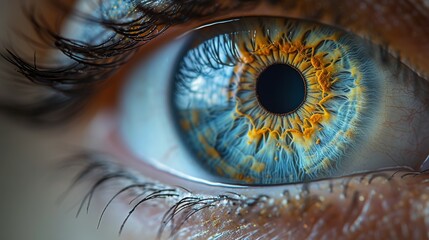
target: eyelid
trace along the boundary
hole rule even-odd
[[[153,46],[161,44],[192,29],[206,24],[236,17],[255,16],[273,16],[302,19],[308,19],[340,28],[362,37],[368,37],[376,44],[380,44],[389,48],[390,53],[395,56],[399,55],[398,49],[401,49],[400,56],[408,67],[414,70],[418,69],[421,70],[420,74],[424,77],[428,74],[429,66],[419,66],[426,61],[420,61],[413,60],[406,49],[412,44],[402,44],[406,47],[397,46],[396,44],[391,45],[392,39],[387,35],[388,33],[378,30],[386,28],[386,25],[377,25],[369,29],[363,28],[368,26],[366,19],[358,20],[352,22],[342,21],[338,20],[345,14],[336,8],[329,9],[325,7],[333,4],[329,1],[324,4],[317,4],[319,15],[310,12],[308,8],[305,8],[304,4],[297,4],[296,8],[285,9],[268,4],[260,4],[254,8],[245,11],[235,10],[229,11],[225,13],[200,19],[195,19],[189,22],[183,24],[173,25],[168,31],[146,45],[142,47],[142,52],[146,49],[154,49]],[[371,15],[368,7],[376,4],[368,1],[367,8],[359,8],[360,17],[365,15],[366,11]],[[409,37],[405,38],[401,37],[402,41],[415,41],[417,39]],[[341,6],[342,8],[354,6],[352,2]],[[424,42],[425,37],[429,40],[429,33],[422,38],[417,40]],[[335,20],[326,16],[331,14],[336,16]],[[387,18],[384,15],[380,14],[380,18]],[[413,65],[407,64],[409,60]],[[311,0],[306,3],[310,5]],[[359,15],[354,15],[354,17],[359,17]],[[426,47],[423,43],[421,47]],[[362,1],[354,1],[359,3]],[[401,24],[400,19],[398,24]],[[395,40],[399,39],[396,36]]]
[[[338,18],[344,13],[338,13],[339,10],[331,9],[326,9],[320,10],[324,7],[328,6],[333,3],[326,3],[318,5],[320,16],[309,13],[309,9],[305,9],[303,4],[298,4],[290,9],[290,10],[279,7],[275,8],[271,5],[267,4],[260,4],[256,7],[251,9],[246,9],[246,11],[236,10],[228,11],[225,13],[215,16],[205,17],[199,20],[195,19],[186,23],[182,24],[173,25],[165,32],[151,41],[147,42],[145,45],[141,46],[140,52],[133,58],[137,60],[142,59],[151,51],[158,48],[158,47],[167,42],[184,33],[197,27],[211,22],[215,22],[221,20],[241,16],[260,16],[264,15],[269,16],[277,16],[293,18],[308,18],[324,23],[348,30],[353,30],[353,27],[349,26],[346,24],[340,23],[338,19],[322,19],[330,14],[336,14]],[[369,35],[364,31],[352,32],[357,35]],[[401,54],[406,57],[407,52],[405,51]],[[384,44],[389,41],[383,40]],[[126,65],[132,65],[132,62]],[[309,4],[311,0],[306,3]],[[352,3],[347,6],[353,5]],[[378,37],[382,39],[384,37]]]
[[[363,213],[367,216],[369,211],[373,216],[381,215],[373,219],[386,218],[385,211],[378,212],[380,204],[394,210],[394,220],[410,209],[410,204],[418,207],[411,213],[417,213],[420,220],[426,218],[421,213],[419,198],[423,201],[428,200],[421,194],[427,181],[425,173],[403,172],[389,172],[370,174],[363,176],[353,176],[346,179],[333,180],[319,184],[294,186],[279,189],[278,194],[266,195],[267,190],[260,195],[253,195],[249,192],[243,195],[234,191],[227,192],[222,191],[216,195],[196,194],[179,187],[169,187],[152,183],[148,183],[143,179],[137,178],[125,169],[110,163],[97,162],[97,156],[83,156],[88,160],[80,174],[83,178],[90,177],[92,187],[82,201],[78,213],[84,207],[90,208],[92,195],[100,190],[100,183],[106,184],[112,181],[116,183],[109,186],[109,195],[111,199],[104,208],[99,219],[99,224],[111,202],[128,193],[128,199],[132,200],[127,206],[134,209],[128,212],[128,216],[132,214],[145,220],[140,227],[148,225],[152,227],[144,217],[145,210],[150,210],[150,216],[160,215],[164,221],[160,222],[161,226],[160,231],[172,237],[181,230],[193,225],[197,227],[191,233],[205,229],[216,230],[214,233],[209,231],[205,233],[207,237],[215,233],[224,231],[231,226],[227,221],[232,219],[234,225],[241,225],[244,218],[253,224],[245,224],[243,230],[258,234],[264,234],[258,230],[267,229],[284,231],[287,223],[295,221],[302,226],[303,219],[300,217],[312,217],[309,223],[320,222],[325,228],[332,229],[332,225],[325,225],[324,217],[331,218],[332,212],[341,217],[334,226],[348,225],[356,222],[356,214]],[[187,216],[188,210],[195,210],[193,202],[204,204],[207,199],[211,206],[203,211],[195,211],[191,219],[183,218],[183,215]],[[166,197],[166,201],[152,195],[158,188],[173,195]],[[141,212],[134,212],[135,208],[143,203],[135,198],[139,196],[146,202],[150,201],[151,207],[140,206]],[[146,191],[145,187],[137,188],[132,186],[142,186],[143,184],[153,186],[154,190],[150,190],[144,195],[137,195],[142,191]],[[211,223],[220,220],[226,220],[228,225],[217,224],[215,229]],[[271,223],[261,228],[260,221],[265,221]],[[240,236],[242,232],[232,228],[233,233]],[[94,170],[103,170],[91,176],[86,176],[92,174]],[[376,224],[371,222],[371,232]],[[120,187],[116,195],[111,193]],[[123,191],[134,187],[135,191]],[[122,230],[127,216],[120,228]],[[294,228],[303,231],[302,227]],[[154,197],[146,199],[147,195]],[[158,227],[157,222],[153,227]],[[81,182],[77,181],[73,186]],[[332,224],[332,218],[328,222]],[[349,232],[343,232],[344,236]]]
[[[265,11],[261,5],[244,12],[234,11],[228,12],[215,17],[204,17],[203,22],[191,21],[182,25],[178,25],[171,28],[170,33],[175,29],[179,29],[183,33],[195,27],[208,22],[227,18],[228,17],[261,15],[282,16],[294,18],[306,18],[315,20],[329,25],[340,26],[335,23],[343,14],[335,14],[336,18],[326,18],[326,14],[332,13],[334,10],[346,12],[343,5],[339,5],[338,8],[326,9],[329,4],[344,4],[349,7],[354,6],[352,1],[333,3],[335,1],[326,1],[312,6],[312,0],[307,0],[295,5],[285,0],[279,3],[283,3],[285,8],[280,7],[276,8],[266,8]],[[91,73],[87,73],[81,69],[75,69],[73,68],[58,72],[56,67],[49,67],[46,69],[40,69],[44,62],[39,61],[39,57],[37,63],[38,69],[35,69],[33,63],[34,59],[31,57],[17,55],[13,57],[13,53],[5,53],[6,57],[10,59],[11,63],[20,69],[25,77],[37,84],[47,85],[51,86],[58,95],[62,95],[73,87],[78,88],[91,88],[85,84],[81,84],[83,79],[100,79],[100,75],[106,75],[106,68],[96,70],[94,66],[91,67]],[[408,44],[400,45],[390,44],[391,49],[401,49],[401,61],[412,64],[406,64],[413,70],[418,69],[418,75],[425,77],[429,71],[429,62],[425,60],[429,50],[429,45],[424,43],[429,41],[429,34],[425,34],[421,36],[413,31],[411,35],[408,31],[395,39],[398,41],[408,41]],[[44,102],[45,99],[35,99],[25,107],[17,103],[13,103],[15,113],[19,107],[20,109],[17,114],[22,115],[30,115],[28,108],[29,105],[39,108],[42,108],[51,103],[51,108],[66,108],[63,103],[54,101],[57,104],[52,104],[53,101]],[[35,11],[30,11],[28,16],[30,20],[34,20],[33,25],[36,29],[42,29],[42,35],[49,40],[56,40],[51,35],[43,32],[45,30],[51,30],[48,26],[43,25],[45,19],[43,15]],[[51,122],[56,121],[47,119],[52,111],[48,112],[41,112],[31,118],[43,122]],[[142,46],[141,53],[152,49],[148,47],[155,44],[161,43],[163,38],[169,34],[164,34],[157,37],[156,41],[152,41],[146,46]],[[70,45],[65,44],[65,50],[75,56],[81,56],[80,53],[74,53],[69,49]],[[73,101],[79,104],[79,96],[72,96],[69,102]],[[415,13],[420,17],[424,12],[424,7],[422,10]],[[47,73],[53,79],[42,79]],[[109,79],[118,79],[121,74],[117,74]],[[73,83],[62,84],[66,78]],[[424,44],[417,44],[411,41],[415,39]],[[409,52],[407,48],[414,48],[415,52]],[[130,51],[123,54],[126,55],[131,55]],[[67,114],[69,119],[74,114]],[[58,37],[54,32],[49,32],[55,36]],[[80,48],[78,51],[85,50],[84,48]],[[60,41],[60,45],[65,43]],[[52,43],[50,43],[49,47],[52,47]],[[414,56],[414,61],[410,56]],[[312,7],[318,7],[314,10]],[[305,8],[308,4],[309,8]],[[129,62],[127,65],[133,64]],[[103,76],[102,80],[106,80]],[[89,98],[85,95],[85,99]],[[359,31],[354,33],[359,34]],[[112,85],[111,82],[107,85]],[[87,95],[93,95],[92,93]],[[371,5],[370,1],[368,4]]]
[[[424,14],[425,7],[417,4],[408,4],[403,1],[390,1],[383,4],[371,1],[355,1],[339,2],[331,0],[322,2],[311,0],[294,2],[288,1],[283,1],[284,7],[271,5],[265,2],[252,9],[247,9],[243,12],[234,10],[221,16],[216,16],[209,21],[213,21],[240,16],[273,16],[311,20],[340,28],[362,37],[370,38],[372,42],[388,47],[391,54],[402,58],[404,63],[424,77],[429,74],[429,62],[424,60],[429,52],[429,46],[425,43],[429,41],[429,35],[425,29],[429,14]],[[395,14],[398,10],[400,14]]]

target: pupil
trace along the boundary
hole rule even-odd
[[[258,100],[261,106],[271,113],[280,114],[285,114],[290,113],[299,108],[304,101],[306,96],[306,88],[305,81],[300,73],[292,66],[285,64],[273,64],[265,69],[258,77],[256,85],[256,92]]]

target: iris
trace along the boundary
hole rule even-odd
[[[172,104],[178,124],[178,129],[195,159],[209,171],[229,182],[251,184],[275,184],[300,182],[334,176],[359,145],[365,132],[372,123],[371,118],[377,108],[377,91],[380,85],[365,41],[349,33],[327,26],[299,20],[272,18],[245,18],[222,24],[222,28],[215,26],[199,30],[189,36],[189,43],[181,56],[174,75],[172,94]]]

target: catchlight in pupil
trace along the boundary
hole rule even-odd
[[[257,80],[256,87],[257,97],[260,104],[264,108],[269,112],[277,114],[286,114],[294,111],[300,107],[305,99],[305,81],[300,73],[296,69],[289,65],[285,64],[273,64],[261,72]]]

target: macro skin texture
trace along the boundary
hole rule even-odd
[[[347,189],[343,186],[329,194],[324,193],[326,186],[322,186],[319,190],[323,195],[319,195],[311,191],[286,198],[291,200],[284,202],[285,197],[273,200],[275,203],[266,203],[251,210],[239,210],[233,211],[221,208],[214,213],[204,214],[198,221],[202,221],[207,229],[214,228],[218,229],[217,234],[228,239],[334,239],[428,239],[427,230],[428,226],[429,196],[427,190],[427,181],[425,177],[412,175],[401,178],[401,173],[389,180],[389,175],[375,177],[357,178],[348,180]],[[199,235],[198,239],[216,236],[211,233]],[[251,217],[246,217],[246,211],[254,211],[257,213]],[[186,234],[186,230],[193,232],[196,226],[190,226],[190,229],[184,229],[182,233]],[[421,184],[425,187],[416,187],[416,184]],[[226,221],[219,221],[219,219],[229,219]]]
[[[338,25],[364,36],[368,37],[373,41],[380,43],[387,43],[396,52],[400,54],[402,58],[425,76],[427,76],[429,69],[429,62],[425,60],[429,51],[429,47],[423,43],[427,42],[428,35],[426,30],[426,24],[429,19],[428,1],[422,0],[392,1],[374,1],[370,0],[362,1],[344,1],[340,2],[332,0],[319,3],[313,0],[296,1],[292,0],[275,1],[283,6],[284,10],[292,12],[296,11],[311,19],[323,19],[322,22],[331,23]],[[332,14],[332,9],[335,9]]]
[[[253,188],[226,188],[196,183],[158,172],[128,152],[119,139],[116,124],[111,123],[117,113],[115,98],[126,80],[128,70],[157,47],[201,23],[194,21],[185,27],[176,26],[141,48],[134,58],[106,80],[104,87],[88,98],[81,114],[86,117],[66,125],[59,125],[53,129],[23,127],[20,123],[1,118],[0,129],[3,135],[0,140],[5,155],[0,166],[4,195],[2,200],[1,217],[4,228],[0,234],[0,239],[150,239],[158,236],[160,226],[165,227],[161,238],[194,239],[216,238],[221,239],[429,239],[429,177],[427,173],[417,173],[404,170],[378,172],[318,181],[307,184],[298,184]],[[369,39],[378,44],[386,44],[393,55],[400,55],[401,61],[425,78],[415,94],[425,107],[419,111],[428,112],[429,96],[426,85],[429,74],[429,35],[426,29],[429,21],[429,3],[423,0],[393,1],[353,1],[280,0],[259,6],[244,12],[237,8],[230,12],[206,18],[205,23],[226,18],[240,16],[270,15],[308,19],[339,27]],[[58,206],[57,199],[73,181],[77,172],[74,168],[69,176],[55,168],[70,145],[95,149],[111,154],[118,169],[114,171],[116,181],[108,181],[94,193],[87,216],[85,212],[86,201],[78,219],[74,219],[76,205],[97,182],[106,177],[107,172],[89,177],[66,198],[66,202]],[[101,212],[113,195],[130,184],[151,182],[155,180],[161,185],[150,190],[141,186],[118,197],[107,210],[98,232],[96,224]],[[410,109],[401,109],[401,117],[407,120],[412,129],[417,115]],[[119,237],[117,233],[129,211],[137,206]],[[424,129],[414,129],[415,138],[426,140],[429,136],[417,137],[425,133]],[[410,91],[412,83],[404,79],[405,87],[402,91]],[[150,197],[139,205],[136,200],[130,204],[140,194],[140,199]],[[9,2],[2,1],[2,11],[8,10]],[[396,126],[393,121],[382,123],[388,126]],[[226,6],[231,1],[215,1]],[[159,190],[165,195],[150,195]],[[73,208],[71,215],[65,209]],[[416,153],[408,149],[410,156]]]

